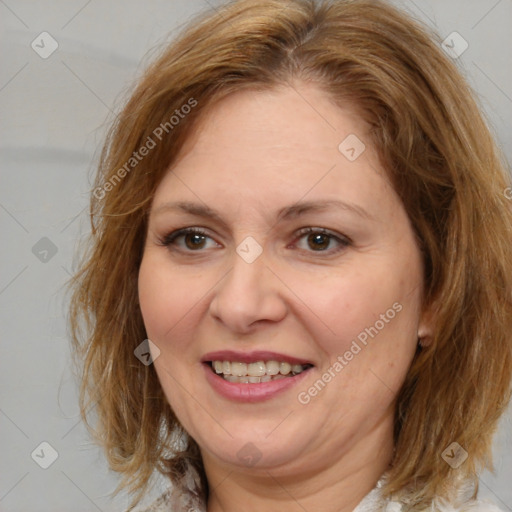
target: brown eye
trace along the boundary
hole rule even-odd
[[[329,232],[323,228],[306,228],[299,231],[299,240],[306,239],[306,247],[298,247],[304,250],[310,252],[324,253],[328,255],[341,251],[350,245],[350,240],[346,237]]]
[[[206,236],[195,233],[188,233],[181,236],[183,236],[184,237],[185,245],[190,249],[194,250],[199,248],[203,248],[205,242]]]
[[[331,237],[325,234],[321,233],[316,233],[308,235],[307,240],[310,247],[314,250],[322,250],[326,249],[329,245]]]
[[[161,244],[167,247],[187,252],[198,252],[203,249],[207,248],[208,240],[212,241],[218,248],[218,244],[215,243],[212,238],[203,231],[197,228],[183,228],[168,234],[161,240]]]

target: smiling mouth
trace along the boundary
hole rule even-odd
[[[308,364],[293,364],[273,360],[248,363],[233,361],[224,361],[216,360],[207,362],[212,371],[225,380],[232,383],[255,384],[293,377],[311,368],[314,365]]]

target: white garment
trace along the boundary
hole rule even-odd
[[[172,489],[168,490],[149,506],[139,512],[206,512],[206,504],[201,500],[199,492],[199,477],[194,469],[190,468],[189,472],[184,476],[181,482]],[[430,507],[423,512],[503,512],[498,507],[489,502],[471,499],[472,490],[470,486],[463,486],[457,498],[456,503],[449,503],[441,499],[435,500]],[[375,487],[362,499],[353,512],[407,512],[408,507],[401,502],[382,498],[381,489],[385,478],[384,474]]]

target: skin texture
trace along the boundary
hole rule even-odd
[[[206,116],[160,184],[154,197],[139,278],[140,304],[149,339],[162,351],[154,364],[166,396],[181,423],[200,446],[211,491],[208,511],[255,510],[352,510],[388,467],[392,454],[392,434],[395,399],[416,350],[418,332],[426,335],[430,328],[421,312],[423,273],[421,257],[408,217],[387,179],[370,144],[365,124],[352,108],[340,109],[315,85],[299,82],[267,92],[239,92],[222,101]],[[269,350],[304,359],[314,364],[299,384],[261,403],[238,403],[221,396],[207,383],[201,357],[215,350]],[[361,348],[306,405],[298,400],[350,347],[359,334],[374,325],[395,304],[395,314]],[[278,211],[299,201],[342,200],[365,212],[361,214],[347,208],[311,211],[286,219],[278,219]],[[188,201],[215,209],[223,221],[198,216],[163,207],[173,201]],[[355,134],[367,147],[357,159],[351,162],[337,147],[349,134]],[[184,227],[199,227],[209,235],[194,245],[194,236],[177,238],[170,247],[160,243],[167,234]],[[249,264],[235,250],[250,235],[264,251]],[[338,243],[335,238],[300,235],[297,230],[308,227],[324,228],[349,244]],[[236,454],[246,445],[262,458],[250,466]]]

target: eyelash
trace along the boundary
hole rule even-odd
[[[326,250],[316,251],[312,250],[306,252],[321,253],[328,255],[333,255],[345,249],[351,245],[351,241],[347,237],[335,235],[324,228],[315,228],[309,227],[300,229],[296,234],[298,238],[295,240],[299,240],[308,235],[313,234],[328,236],[329,240],[334,240],[339,243],[339,247],[333,250]],[[176,230],[166,235],[159,240],[160,245],[175,249],[170,246],[176,246],[176,240],[190,234],[211,238],[206,232],[199,228],[191,227]],[[186,249],[177,248],[176,250],[192,253],[195,252],[204,252],[199,249],[197,251]]]

